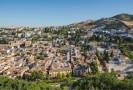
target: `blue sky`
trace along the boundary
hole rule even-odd
[[[109,17],[118,14],[122,13],[126,13],[133,14],[133,0],[0,0],[0,26],[13,26],[11,25],[20,26],[34,26],[53,25],[63,25],[70,24],[72,23],[90,19],[96,19],[94,20],[104,17]]]

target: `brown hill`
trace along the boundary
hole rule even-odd
[[[84,21],[77,23],[75,23],[68,25],[70,28],[77,28],[87,30],[92,28],[101,27],[99,26],[104,26],[105,29],[124,29],[129,30],[127,29],[133,28],[133,15],[125,14],[121,14],[111,17],[107,18],[103,18],[95,21],[91,20]]]
[[[120,20],[124,23],[131,28],[133,28],[133,15],[124,13],[122,14],[121,14],[111,17],[114,18],[119,19]]]

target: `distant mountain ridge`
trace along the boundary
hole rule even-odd
[[[124,13],[123,14],[119,14],[112,17],[113,18],[114,18],[124,21],[133,21],[133,15]]]
[[[72,28],[76,28],[85,29],[85,30],[101,26],[104,26],[106,30],[107,29],[124,29],[122,28],[127,29],[133,28],[133,15],[127,14],[123,13],[125,14],[119,14],[112,17],[107,18],[103,18],[95,21],[91,20],[83,21],[81,22],[68,25],[68,26]]]
[[[95,21],[91,20],[85,20],[87,21],[78,22],[80,23],[75,23],[68,25],[69,27],[74,28],[86,29],[93,28],[91,27],[95,26]]]

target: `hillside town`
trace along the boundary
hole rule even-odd
[[[50,78],[52,79],[55,78],[60,74],[66,76],[70,74],[74,76],[81,77],[81,76],[92,75],[98,72],[100,73],[109,72],[113,72],[117,73],[118,77],[118,78],[122,79],[126,76],[132,74],[133,74],[133,42],[133,35],[131,32],[133,29],[130,28],[130,29],[125,26],[124,26],[120,28],[115,24],[111,23],[111,28],[109,28],[109,25],[102,24],[105,23],[103,22],[107,23],[108,19],[104,19],[101,21],[97,21],[98,24],[95,25],[85,30],[77,27],[76,28],[71,25],[67,26],[51,27],[44,27],[36,28],[22,27],[0,28],[0,75],[9,76],[7,77],[16,78],[26,78],[31,76],[32,72],[36,71],[40,71],[45,74],[44,75],[45,79]],[[117,22],[116,20],[112,18],[110,22]],[[115,27],[117,28],[112,28]]]
[[[0,90],[133,90],[133,0],[0,0]]]

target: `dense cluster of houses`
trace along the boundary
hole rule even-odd
[[[109,52],[113,51],[114,56],[115,57],[111,58],[110,62],[106,64],[106,68],[110,71],[113,69],[120,72],[128,74],[131,73],[130,71],[132,64],[133,63],[129,63],[129,59],[121,54],[120,50],[112,47],[111,45],[107,45],[111,47],[110,48],[106,48],[96,42],[91,42],[87,43],[91,46],[90,50],[86,52],[87,56],[87,57],[84,56],[80,46],[71,45],[67,39],[62,36],[59,36],[55,34],[47,33],[44,32],[44,28],[1,28],[0,31],[1,37],[5,39],[0,41],[0,73],[1,75],[5,75],[11,77],[21,77],[25,74],[31,74],[32,71],[42,71],[43,73],[47,73],[48,69],[51,77],[56,77],[58,73],[62,73],[66,75],[67,74],[72,72],[73,71],[76,76],[79,76],[84,75],[90,72],[91,72],[91,70],[89,66],[91,62],[95,61],[97,64],[100,72],[104,72],[104,70],[105,66],[101,65],[96,54],[97,51],[101,52],[101,53],[105,51],[105,50]],[[88,31],[84,37],[88,37],[87,38],[91,37],[94,33],[99,32],[96,30],[91,30],[93,31]],[[122,32],[118,30],[120,33],[124,33],[121,35],[128,36],[126,32]],[[58,28],[51,28],[51,30],[58,30]],[[107,33],[111,33],[113,32],[103,31],[101,31]],[[6,43],[2,43],[4,40],[8,42]],[[57,38],[52,38],[55,37]]]

